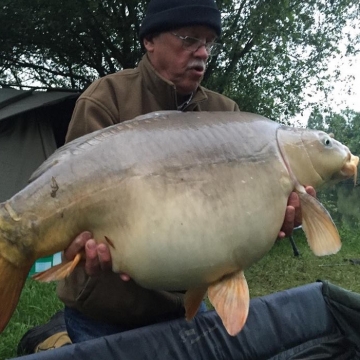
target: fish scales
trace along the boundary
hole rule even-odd
[[[81,231],[90,230],[97,241],[104,242],[109,238],[114,247],[110,247],[114,272],[126,272],[140,285],[151,289],[182,290],[208,286],[244,270],[265,255],[273,245],[282,224],[289,194],[295,189],[301,190],[296,179],[301,166],[292,166],[297,152],[306,152],[306,158],[311,158],[311,151],[304,145],[304,130],[291,130],[291,137],[287,136],[288,128],[258,115],[234,112],[202,113],[159,112],[146,115],[84,136],[66,145],[49,158],[32,176],[32,182],[24,189],[0,206],[0,255],[14,267],[29,266],[38,258],[63,250]],[[339,165],[331,172],[347,170],[346,177],[351,176],[355,170],[349,170],[346,161],[356,162],[346,147],[335,142]],[[321,177],[312,169],[307,169],[301,179],[316,187]],[[324,134],[311,135],[321,145]]]
[[[241,137],[236,132],[236,123],[215,118],[202,124],[186,121],[180,116],[180,121],[169,128],[165,122],[146,123],[139,130],[139,123],[126,130],[123,137],[108,136],[103,138],[103,142],[89,147],[77,157],[87,157],[79,160],[79,167],[70,178],[67,170],[58,165],[58,172],[52,172],[60,188],[54,203],[62,198],[61,190],[76,182],[77,174],[87,173],[81,186],[81,194],[91,194],[98,186],[98,177],[102,185],[97,196],[91,195],[91,206],[85,206],[85,195],[71,204],[77,209],[81,201],[83,211],[89,214],[89,219],[77,220],[79,224],[85,222],[81,228],[77,226],[74,234],[86,229],[92,230],[96,239],[110,238],[116,245],[121,237],[121,252],[113,251],[114,270],[121,270],[130,274],[143,286],[174,290],[205,281],[210,282],[242,265],[247,268],[247,259],[255,247],[258,254],[264,230],[259,228],[259,234],[254,234],[260,243],[253,242],[250,246],[237,246],[238,253],[233,251],[237,236],[242,236],[241,228],[247,229],[248,216],[239,216],[257,200],[255,196],[245,202],[241,195],[257,188],[259,203],[266,186],[256,187],[253,180],[262,175],[230,163],[236,159],[241,163],[251,156],[246,140],[250,135],[254,158],[260,157],[264,161],[271,155],[269,151],[257,154],[255,140],[260,141],[261,137],[252,136],[251,129]],[[280,186],[277,193],[273,187],[273,195],[282,197],[279,207],[283,208],[292,187],[289,181],[287,192]],[[269,225],[277,222],[279,229],[284,215],[275,211],[268,221]],[[176,268],[182,266],[187,269],[184,277],[178,278]],[[96,152],[97,158],[103,165],[94,164],[89,152]],[[259,205],[252,213],[251,217],[264,216],[257,212],[263,207]],[[67,203],[60,207],[72,217],[70,207]],[[96,218],[101,213],[108,213],[108,219],[101,218],[101,225]],[[264,122],[275,130],[279,125],[275,123]],[[150,153],[147,144],[162,144],[153,148]],[[267,161],[268,171],[274,171],[274,165]],[[214,242],[220,244],[218,251],[213,251]],[[210,273],[207,264],[215,263]],[[215,228],[213,217],[220,219]],[[267,243],[263,251],[267,251],[272,246]],[[238,179],[242,178],[239,186],[234,187]],[[167,255],[159,257],[159,249]],[[253,179],[247,178],[248,173],[253,173]],[[108,149],[108,140],[112,143],[112,149]],[[263,165],[258,171],[267,172]],[[160,265],[154,270],[154,261]],[[99,212],[99,202],[104,204]],[[260,149],[268,149],[262,143]],[[99,159],[98,154],[107,154]],[[274,238],[278,229],[274,228]],[[90,207],[96,203],[95,210]],[[281,171],[285,170],[280,162]],[[59,205],[54,211],[59,212]],[[45,213],[51,214],[51,209]],[[167,275],[164,279],[165,268]]]

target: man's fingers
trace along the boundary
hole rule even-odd
[[[289,196],[287,205],[293,206],[294,208],[298,208],[300,205],[300,201],[299,197],[297,193],[293,191],[294,192],[291,192]]]
[[[95,241],[96,240],[90,239],[86,242],[85,250],[86,256],[85,267],[85,271],[89,276],[93,276],[95,275],[99,272],[100,266],[97,250],[97,245]]]
[[[107,245],[102,243],[97,246],[97,253],[100,265],[102,270],[107,270],[111,269],[112,263],[112,261],[110,251]]]
[[[110,270],[112,266],[112,263],[110,251],[107,245],[103,243],[98,244],[92,239],[87,241],[85,248],[86,253],[85,272],[90,276],[95,276],[105,270]]]
[[[76,255],[84,249],[86,243],[92,236],[91,232],[87,231],[84,231],[78,235],[64,251],[64,257],[69,261],[73,260]]]
[[[288,206],[289,206],[293,207],[295,211],[292,220],[288,220],[288,221],[292,221],[292,228],[286,231],[287,236],[291,235],[293,228],[298,226],[301,225],[302,220],[302,216],[300,203],[300,199],[297,193],[293,192],[289,195],[288,202]]]
[[[285,216],[282,228],[281,229],[278,236],[281,238],[291,235],[292,232],[294,227],[295,212],[295,208],[292,206],[288,205],[286,209]]]
[[[281,229],[278,235],[279,238],[283,238],[292,234],[294,228],[300,226],[302,223],[302,216],[300,200],[299,196],[296,192],[292,192],[289,196],[283,224]],[[310,195],[316,198],[316,193],[315,189],[311,186],[305,186],[305,191]]]
[[[120,273],[120,276],[121,280],[126,281],[130,281],[130,279],[131,279],[129,275],[125,273]]]
[[[310,195],[316,198],[316,190],[311,186],[306,186],[305,189],[306,192]]]

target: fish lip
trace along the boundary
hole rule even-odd
[[[357,178],[357,167],[359,163],[359,158],[358,156],[354,156],[350,152],[347,160],[341,169],[340,172],[341,177],[346,178],[354,177],[354,184],[356,184]]]

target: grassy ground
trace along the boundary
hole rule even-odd
[[[50,284],[38,283],[32,280],[27,280],[24,288],[17,308],[6,329],[0,336],[0,360],[12,358],[17,356],[16,351],[18,343],[25,332],[32,327],[46,322],[57,310],[63,307],[61,302],[57,298],[55,292],[55,283]]]
[[[301,230],[297,230],[294,237],[301,254],[301,257],[294,257],[290,243],[287,239],[276,243],[270,253],[248,270],[245,273],[249,286],[251,297],[256,297],[309,283],[313,282],[319,279],[324,280],[328,280],[334,284],[356,292],[360,293],[360,283],[359,279],[360,265],[353,265],[350,260],[356,259],[360,261],[360,242],[357,234],[344,230],[340,231],[342,242],[342,249],[338,254],[324,257],[315,257],[308,246],[305,238]]]
[[[293,256],[292,249],[288,240],[284,240],[277,243],[269,254],[245,273],[249,286],[251,297],[256,297],[313,282],[319,279],[326,280],[350,290],[360,293],[360,283],[359,279],[360,265],[352,265],[349,259],[360,259],[360,243],[356,234],[343,230],[341,234],[343,242],[343,248],[337,255],[320,258],[315,257],[308,248],[304,237],[301,231],[297,231],[294,237],[301,253],[300,257],[296,258]],[[31,327],[45,322],[62,306],[55,294],[55,284],[40,284],[29,279],[26,284],[16,311],[4,333],[0,335],[0,360],[15,357],[17,345],[23,334]]]

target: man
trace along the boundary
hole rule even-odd
[[[66,141],[70,141],[85,134],[153,111],[164,110],[203,111],[239,111],[237,104],[224,96],[213,92],[200,86],[208,58],[216,49],[216,39],[221,33],[221,17],[214,0],[182,0],[151,0],[140,30],[140,38],[144,45],[146,52],[137,68],[124,70],[95,81],[78,99],[68,131]],[[65,304],[65,319],[67,330],[72,342],[78,342],[154,323],[184,316],[183,294],[148,290],[140,287],[125,274],[120,275],[111,272],[111,259],[109,250],[105,244],[97,245],[90,232],[84,232],[78,236],[65,252],[65,257],[70,260],[80,251],[85,249],[86,255],[85,267],[79,267],[65,280],[58,284],[58,296]],[[292,232],[295,218],[298,214],[299,202],[295,193],[289,197],[289,204],[280,238]]]

